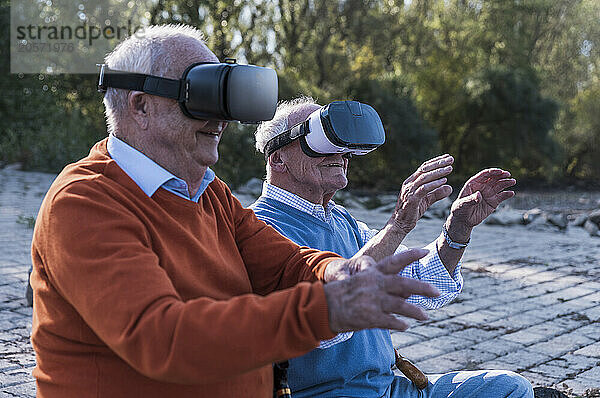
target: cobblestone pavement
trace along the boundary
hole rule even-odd
[[[566,233],[552,232],[534,232],[520,226],[510,228],[482,225],[475,229],[470,246],[466,252],[463,267],[465,282],[464,290],[455,302],[441,309],[429,312],[430,320],[414,324],[408,331],[392,333],[393,343],[404,356],[410,359],[427,373],[439,373],[451,370],[506,369],[517,371],[539,386],[553,386],[574,396],[584,394],[586,390],[600,387],[600,238],[590,238],[582,228],[569,228]],[[0,171],[0,397],[35,397],[35,384],[31,375],[36,360],[29,339],[31,328],[31,309],[26,306],[24,294],[30,260],[29,254],[33,222],[42,198],[55,175],[17,171],[9,168]],[[434,239],[440,231],[442,220],[422,220],[404,242],[410,246],[424,245]],[[355,216],[373,227],[381,227],[389,215],[372,211],[354,211]],[[247,204],[251,198],[242,197],[242,202]]]

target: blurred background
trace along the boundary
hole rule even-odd
[[[205,33],[208,45],[221,60],[225,58],[276,68],[279,76],[280,99],[289,99],[301,94],[312,96],[321,104],[340,99],[353,99],[369,103],[380,113],[387,133],[387,144],[367,156],[353,159],[350,171],[350,187],[367,192],[396,190],[421,162],[440,153],[450,153],[456,158],[453,182],[459,182],[484,167],[497,166],[510,170],[519,180],[520,188],[598,190],[600,181],[600,0],[327,0],[202,1],[196,0],[156,0],[150,14],[151,24],[183,23],[195,26]],[[0,0],[0,123],[0,164],[19,163],[26,170],[58,172],[67,164],[86,155],[93,144],[106,136],[101,94],[96,91],[96,75],[34,75],[10,74],[9,49],[10,1]],[[221,142],[217,174],[234,188],[254,177],[261,178],[264,173],[264,159],[254,149],[253,126],[230,124]]]

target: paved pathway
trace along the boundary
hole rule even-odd
[[[581,228],[570,228],[566,233],[550,232],[533,232],[521,226],[508,228],[484,225],[477,227],[465,257],[464,265],[465,289],[457,300],[443,309],[429,312],[431,320],[416,324],[406,332],[392,334],[394,344],[404,356],[412,360],[427,373],[437,373],[450,370],[491,368],[515,370],[528,378],[536,385],[554,386],[575,396],[584,394],[586,390],[600,387],[600,238],[590,238]],[[29,341],[31,326],[31,309],[25,306],[24,289],[30,264],[29,249],[32,232],[30,225],[42,199],[54,176],[41,173],[27,173],[3,168],[0,172],[0,397],[35,397],[35,387],[31,374],[36,361]],[[441,227],[441,220],[421,220],[405,242],[410,246],[424,245],[436,237]],[[388,215],[371,211],[354,211],[355,216],[375,227],[382,226]],[[251,199],[243,196],[242,201],[246,203]]]

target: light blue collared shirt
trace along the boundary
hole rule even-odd
[[[111,134],[110,133],[107,144],[107,149],[111,157],[126,174],[150,197],[161,187],[174,194],[197,203],[200,197],[207,187],[215,178],[215,173],[208,167],[206,171],[199,189],[193,197],[189,197],[188,184],[182,179],[177,177],[137,150]]]

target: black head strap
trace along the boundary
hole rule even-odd
[[[108,87],[140,91],[153,95],[174,99],[180,102],[187,101],[186,88],[186,81],[182,79],[177,80],[143,74],[111,70],[103,64],[101,66],[98,88],[99,92],[105,92]]]
[[[264,148],[265,159],[267,158],[275,151],[280,148],[289,144],[298,138],[306,135],[309,131],[308,120],[296,125],[280,134],[274,137],[268,141]]]

